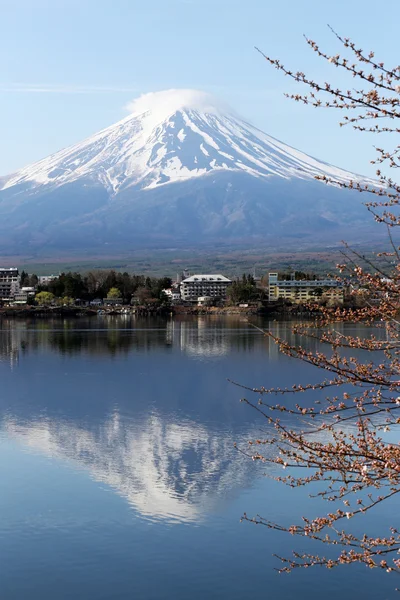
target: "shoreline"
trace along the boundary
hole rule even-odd
[[[14,307],[0,308],[0,318],[49,318],[60,317],[65,318],[121,316],[199,316],[211,315],[225,316],[236,315],[269,316],[302,317],[306,316],[310,317],[318,315],[318,311],[311,311],[303,305],[287,306],[280,305],[257,307],[253,306],[245,307],[228,306],[224,307],[216,307],[180,306],[174,306],[148,307],[144,306],[132,307],[123,307],[115,309],[105,307],[100,309],[87,307]]]

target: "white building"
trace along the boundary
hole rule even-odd
[[[23,305],[27,304],[29,298],[27,293],[20,291],[13,296],[13,300],[12,304],[15,305]]]
[[[44,276],[39,276],[38,279],[39,285],[47,286],[48,284],[58,278],[58,276],[56,275],[46,275]]]
[[[180,285],[181,298],[185,301],[198,302],[198,297],[209,297],[215,299],[225,299],[228,286],[232,283],[229,279],[220,274],[195,274],[183,280]]]
[[[201,296],[199,297],[198,298],[197,304],[199,307],[204,306],[212,306],[213,300],[213,298],[209,296]]]
[[[29,296],[34,296],[36,292],[36,288],[33,286],[24,286],[26,287],[21,287],[21,293],[24,293],[28,295]]]
[[[19,280],[19,273],[17,268],[0,268],[0,301],[8,301],[13,299],[15,295],[19,292],[20,287]]]
[[[179,302],[181,299],[181,295],[179,287],[174,287],[162,290],[163,292],[168,298],[171,302]]]
[[[35,287],[33,286],[24,286],[26,287],[22,287],[14,294],[13,299],[13,304],[18,305],[20,305],[27,304],[29,299],[30,299],[34,298],[36,291]]]

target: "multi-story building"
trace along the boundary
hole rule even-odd
[[[38,279],[39,284],[45,286],[49,284],[51,282],[58,278],[58,276],[56,275],[47,275],[43,276],[39,276]]]
[[[33,299],[35,295],[35,287],[31,286],[26,286],[24,287],[20,287],[19,289],[14,295],[12,299],[14,305],[23,305],[28,303],[29,299]]]
[[[0,301],[8,301],[13,299],[15,295],[19,292],[20,287],[19,280],[19,273],[17,268],[0,268]]]
[[[342,283],[333,279],[311,280],[279,280],[277,271],[269,273],[268,290],[269,301],[275,301],[281,299],[287,300],[296,303],[314,302],[320,300],[324,297],[327,301],[342,303],[344,298],[344,287]]]
[[[228,286],[232,283],[229,279],[220,274],[195,274],[183,280],[180,285],[181,297],[183,301],[197,302],[199,297],[207,297],[215,299],[225,299]]]

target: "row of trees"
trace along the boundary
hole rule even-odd
[[[120,273],[113,270],[99,270],[89,272],[83,275],[75,272],[69,273],[64,273],[46,285],[39,286],[38,291],[52,294],[54,298],[78,299],[89,301],[98,298],[110,297],[115,298],[121,297],[124,303],[129,303],[134,296],[143,301],[147,299],[163,300],[163,290],[171,286],[171,279],[167,277],[155,278],[142,275],[132,275],[126,272]]]
[[[242,278],[232,282],[232,283],[227,290],[227,298],[229,303],[234,304],[252,302],[262,300],[265,294],[260,288],[257,288],[256,283],[253,276],[249,274],[243,274]]]

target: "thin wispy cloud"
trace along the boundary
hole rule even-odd
[[[37,93],[48,94],[93,94],[116,93],[120,92],[127,93],[136,93],[142,91],[139,89],[134,87],[124,86],[102,86],[66,84],[47,84],[25,83],[16,82],[16,83],[0,83],[0,93],[18,93],[33,94]]]

